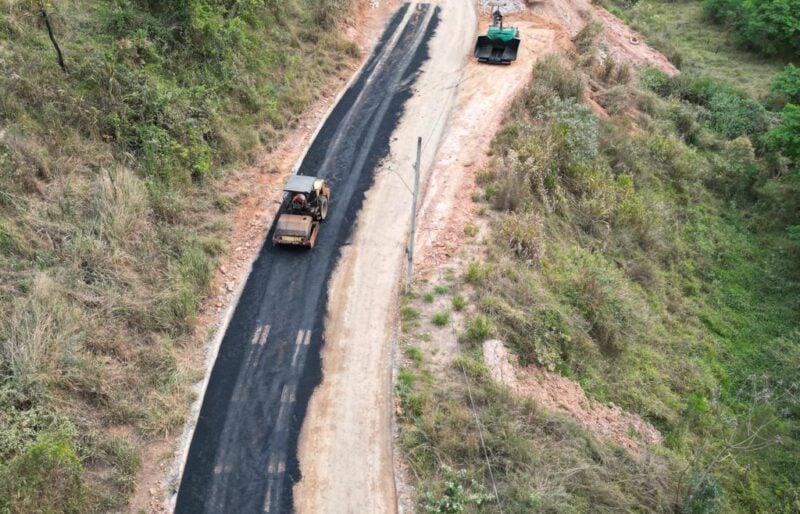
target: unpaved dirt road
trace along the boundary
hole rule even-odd
[[[429,46],[430,57],[414,87],[413,97],[406,103],[403,117],[393,135],[390,153],[377,171],[375,183],[368,193],[352,242],[343,252],[331,284],[323,359],[323,382],[312,397],[300,438],[299,457],[303,479],[295,488],[295,505],[298,513],[391,513],[397,510],[392,456],[392,355],[396,326],[396,300],[403,266],[412,197],[406,186],[413,184],[413,165],[417,137],[423,137],[422,169],[425,182],[444,134],[449,129],[456,97],[474,42],[476,16],[472,0],[449,0],[435,3],[441,9],[438,29]]]
[[[439,21],[439,9],[429,4],[405,4],[389,22],[386,31],[359,76],[340,101],[317,136],[301,166],[299,174],[325,176],[332,188],[331,210],[313,251],[294,251],[265,244],[248,279],[224,337],[207,388],[188,455],[176,501],[176,512],[288,512],[293,509],[292,484],[301,478],[297,455],[297,440],[311,394],[321,379],[320,350],[323,346],[328,283],[342,248],[348,244],[366,190],[371,186],[375,169],[389,149],[390,137],[427,53],[427,44]]]
[[[470,200],[475,176],[486,164],[490,143],[501,124],[511,103],[530,79],[532,67],[540,57],[568,49],[571,44],[568,33],[562,27],[528,12],[506,15],[507,23],[518,27],[523,41],[516,61],[510,66],[488,66],[471,59],[467,62],[460,84],[456,108],[438,153],[432,174],[435,178],[427,183],[424,199],[419,215],[421,229],[416,237],[419,250],[418,271],[424,275],[446,262],[456,251],[464,237],[463,226],[475,217],[476,204]],[[489,12],[484,12],[478,21],[477,30],[483,31],[490,22]]]

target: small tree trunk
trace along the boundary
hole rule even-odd
[[[47,12],[43,6],[40,11],[41,15],[45,22],[49,37],[57,53],[58,63],[64,73],[67,73],[67,68],[65,62],[63,58],[62,52],[54,36]]]

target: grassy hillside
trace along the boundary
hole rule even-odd
[[[0,500],[0,512],[89,512],[122,509],[131,493],[142,441],[180,430],[191,395],[186,384],[200,377],[177,365],[175,347],[187,343],[218,256],[224,249],[230,200],[215,193],[215,181],[227,170],[271,149],[303,110],[358,50],[338,37],[334,24],[350,3],[344,0],[234,1],[67,0],[45,3],[51,28],[64,56],[65,71],[59,65],[38,2],[0,0],[0,313]]]
[[[735,35],[724,26],[713,23],[700,0],[680,0],[676,1],[658,0],[606,0],[604,6],[646,37],[648,44],[655,47],[685,73],[700,73],[715,80],[731,83],[757,99],[769,93],[769,87],[772,76],[782,68],[786,61],[786,55],[760,55],[743,47]]]
[[[492,228],[485,257],[475,260],[450,282],[452,294],[465,297],[478,311],[463,329],[460,361],[446,378],[430,373],[427,359],[411,348],[409,363],[400,373],[399,395],[403,406],[402,436],[407,458],[419,482],[421,510],[444,512],[497,510],[488,474],[459,366],[469,375],[503,509],[508,512],[645,511],[724,512],[796,512],[800,506],[800,414],[797,389],[800,378],[800,275],[797,240],[792,236],[797,220],[797,171],[762,143],[776,116],[746,94],[722,82],[689,76],[672,79],[650,69],[632,83],[614,62],[578,70],[554,57],[535,65],[532,84],[514,103],[504,127],[493,144],[494,162],[480,177],[484,215]],[[491,335],[503,339],[525,365],[546,367],[579,382],[592,399],[616,404],[647,419],[663,433],[666,441],[637,460],[530,401],[512,397],[488,378],[478,344]],[[601,122],[582,101],[587,78],[603,86],[596,99],[612,116]]]

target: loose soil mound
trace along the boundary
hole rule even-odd
[[[521,368],[516,364],[516,360],[500,340],[489,340],[484,343],[483,350],[484,359],[494,380],[510,388],[515,394],[534,399],[546,408],[566,413],[591,432],[601,438],[615,443],[625,448],[633,454],[638,455],[647,445],[661,444],[663,439],[659,431],[638,416],[626,412],[614,405],[605,405],[588,399],[580,385],[558,374],[533,366]]]

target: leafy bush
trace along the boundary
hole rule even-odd
[[[653,68],[645,68],[640,74],[640,84],[644,87],[664,97],[668,96],[672,90],[672,82],[669,76],[660,70]]]
[[[75,432],[63,430],[55,432],[42,432],[26,450],[10,461],[0,466],[0,509],[11,512],[54,512],[77,513],[82,512],[87,493],[81,475],[83,469],[77,454],[74,442]]]
[[[775,76],[771,85],[772,91],[782,94],[789,103],[800,104],[800,67],[797,67],[790,63],[786,66],[782,72]]]
[[[478,314],[469,321],[467,325],[466,336],[469,341],[477,343],[482,343],[487,339],[494,329],[494,325],[490,319],[484,315]]]
[[[710,127],[728,139],[734,139],[741,136],[750,135],[756,135],[764,132],[768,125],[768,119],[764,107],[756,101],[740,93],[722,90],[713,95],[708,105],[709,110],[707,120]]]
[[[754,49],[767,55],[782,55],[792,57],[800,57],[800,0],[704,0],[704,8],[712,20],[732,26],[739,42],[744,46]]]
[[[562,170],[566,171],[572,168],[593,164],[598,152],[598,129],[597,120],[586,105],[579,103],[574,99],[570,98],[565,100],[556,100],[546,105],[544,110],[537,115],[537,119],[545,122],[544,130],[548,131],[552,136],[552,141],[556,146],[554,153],[555,163]]]
[[[694,485],[690,494],[686,499],[682,511],[685,514],[714,514],[722,511],[724,504],[723,499],[724,493],[718,481],[712,477],[708,477],[699,484]]]
[[[468,505],[473,505],[478,508],[494,500],[493,496],[486,493],[484,486],[474,480],[467,482],[466,470],[460,470],[456,472],[444,465],[442,471],[444,485],[442,493],[438,496],[429,491],[424,498],[425,511],[434,514],[457,514],[463,512]]]
[[[787,157],[793,160],[796,165],[800,165],[800,105],[787,104],[782,111],[780,123],[768,132],[765,138],[767,145],[772,149],[780,152]]]
[[[446,326],[450,321],[450,313],[446,311],[442,311],[440,312],[434,313],[431,319],[432,323],[437,326],[442,327]]]
[[[648,69],[642,73],[641,81],[642,85],[663,97],[676,97],[681,100],[695,104],[704,108],[701,119],[713,130],[727,139],[734,139],[741,136],[757,136],[765,132],[769,124],[769,116],[765,108],[758,102],[744,93],[729,86],[704,77],[680,76],[671,78],[658,70]]]

